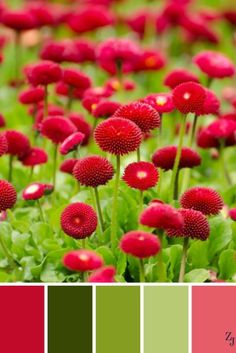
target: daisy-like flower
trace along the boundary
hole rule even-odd
[[[175,106],[181,113],[186,114],[191,113],[195,113],[200,109],[201,109],[204,103],[206,97],[206,93],[204,88],[199,84],[194,82],[185,82],[175,87],[173,91],[173,101]]]
[[[115,280],[116,270],[114,266],[104,266],[96,270],[89,276],[88,281],[88,282],[93,283],[111,283],[115,282]]]
[[[30,11],[26,10],[11,10],[5,9],[1,15],[1,21],[3,25],[14,30],[18,32],[27,30],[32,29],[36,27],[36,23],[35,18]]]
[[[68,117],[71,122],[75,125],[78,131],[84,134],[84,137],[82,142],[82,146],[83,146],[87,145],[92,132],[92,128],[90,124],[87,122],[82,114],[74,113],[70,113]]]
[[[147,96],[143,99],[141,101],[150,105],[156,110],[159,114],[172,112],[175,108],[174,104],[173,103],[172,94],[168,93],[160,93],[156,94],[152,94]]]
[[[141,213],[140,218],[140,224],[147,226],[152,228],[163,229],[165,230],[170,228],[180,230],[183,226],[184,222],[183,218],[180,213],[176,209],[171,206],[167,204],[161,203],[158,201],[154,201],[156,202],[151,202],[151,204]]]
[[[20,158],[29,153],[30,149],[30,142],[27,136],[20,132],[15,130],[5,130],[4,134],[7,140],[8,150],[7,148],[7,153],[13,156],[16,156]]]
[[[0,180],[0,212],[2,211],[6,211],[7,209],[11,209],[15,205],[17,197],[17,194],[15,189],[12,185],[12,184],[4,180]]]
[[[159,241],[158,237],[151,233],[135,230],[136,231],[131,231],[123,235],[120,241],[120,246],[121,250],[127,254],[134,256],[140,259],[148,258],[149,257],[154,256],[160,251],[161,247],[160,241]]]
[[[155,166],[167,171],[168,170],[173,169],[177,151],[177,147],[175,146],[167,146],[157,150],[153,155],[152,157],[152,161]],[[191,148],[187,147],[183,147],[181,151],[181,153],[180,162],[178,167],[179,169],[186,168],[192,168],[201,164],[201,159],[200,155],[196,151]]]
[[[203,72],[211,78],[220,78],[231,77],[234,75],[235,71],[235,67],[231,60],[222,54],[218,52],[212,51],[203,51],[196,55],[193,59],[193,61],[200,69]]]
[[[28,80],[33,86],[43,85],[46,86],[49,84],[57,82],[61,79],[62,75],[62,71],[59,65],[58,64],[51,61],[46,61],[46,60],[38,63],[29,65],[25,68],[25,72]]]
[[[165,66],[165,59],[163,55],[158,51],[153,49],[146,49],[148,50],[144,50],[139,57],[135,66],[135,71],[155,71],[159,70]]]
[[[236,208],[233,208],[229,210],[228,213],[229,217],[234,221],[236,221]]]
[[[81,272],[92,271],[97,269],[103,266],[103,261],[102,257],[95,252],[90,250],[73,250],[66,253],[63,258],[63,265],[68,269],[72,271],[77,271]]]
[[[220,106],[220,102],[215,93],[212,91],[208,89],[205,90],[206,94],[206,95],[203,106],[195,112],[197,116],[201,115],[205,115],[209,114],[216,115],[219,113]]]
[[[97,103],[98,104],[93,104],[92,107],[92,115],[96,118],[108,118],[112,116],[117,110],[117,109],[121,107],[121,104],[117,102],[114,101],[102,100]]]
[[[80,132],[75,132],[67,137],[62,143],[59,149],[60,153],[63,155],[65,155],[72,151],[76,150],[78,147],[78,146],[82,144],[84,138],[84,134]]]
[[[45,188],[44,184],[40,183],[33,183],[29,185],[23,190],[22,196],[24,200],[38,200],[44,196]]]
[[[48,159],[48,155],[46,151],[41,148],[37,147],[32,147],[27,154],[23,156],[20,160],[24,166],[34,167],[34,166],[43,164],[47,163]]]
[[[78,159],[72,158],[68,159],[67,159],[62,162],[60,166],[60,171],[65,173],[73,175],[71,174],[73,174],[73,170],[75,166],[78,161]]]
[[[108,119],[100,123],[96,128],[94,134],[96,142],[103,151],[108,152],[115,155],[122,155],[127,154],[136,150],[140,146],[142,139],[142,133],[138,126],[133,122],[127,119],[117,117]]]
[[[233,135],[235,135],[236,131],[236,122],[232,120],[221,119],[217,119],[209,125],[207,129],[212,136],[217,139],[226,139]]]
[[[185,69],[174,69],[166,75],[164,82],[165,86],[170,87],[168,88],[174,89],[174,88],[182,83],[187,82],[194,82],[199,83],[199,80],[197,76],[191,72]]]
[[[224,205],[223,199],[217,191],[211,188],[207,187],[194,187],[190,189],[189,189],[181,196],[180,203],[182,208],[193,209],[201,212],[206,215],[216,215],[220,212]]]
[[[19,98],[20,103],[25,104],[23,105],[35,104],[40,102],[43,101],[43,100],[45,96],[45,92],[43,88],[41,87],[31,87],[25,90],[20,93]]]
[[[68,205],[64,210],[61,215],[61,226],[63,231],[68,235],[74,238],[79,239],[83,239],[92,235],[92,233],[96,230],[97,226],[97,216],[95,212],[92,207],[84,203],[78,202]]]
[[[0,157],[6,153],[7,153],[8,148],[8,144],[6,136],[4,134],[0,134]]]
[[[159,174],[157,170],[153,164],[149,162],[146,162],[143,161],[139,162],[135,162],[130,164],[126,167],[124,172],[123,179],[126,183],[126,184],[132,188],[138,189],[142,191],[146,190],[153,187],[157,184],[159,178]]]
[[[110,180],[111,180],[114,174],[114,170],[112,164],[105,158],[98,155],[93,155],[78,160],[73,170],[73,174],[75,178],[79,181],[81,185],[92,187],[97,187],[100,185],[104,185]]]
[[[51,140],[54,144],[58,144],[63,142],[67,137],[76,132],[76,130],[77,130],[75,126],[70,120],[65,118],[61,116],[50,116],[48,117],[42,121],[41,128],[41,134]]]
[[[139,102],[133,102],[133,103],[126,105],[120,107],[115,113],[113,117],[117,117],[130,120],[134,122],[141,130],[141,131],[145,133],[160,126],[160,117],[157,111],[148,104]]]

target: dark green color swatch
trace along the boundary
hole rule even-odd
[[[112,286],[110,287],[97,287],[96,295],[97,311],[97,353],[140,353],[140,291],[139,287],[134,287]]]
[[[48,288],[48,353],[92,353],[92,287],[62,286],[53,286]]]
[[[145,287],[144,294],[144,318],[145,316],[144,325],[144,347],[145,345],[144,353],[188,353],[188,287],[160,286],[152,286],[150,287]]]

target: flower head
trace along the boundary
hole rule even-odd
[[[117,109],[121,107],[121,104],[117,102],[114,101],[102,100],[97,103],[98,104],[93,104],[92,107],[92,115],[96,118],[108,118],[112,116],[117,110]]]
[[[160,117],[157,111],[148,104],[139,102],[134,102],[120,107],[115,113],[113,117],[117,117],[130,120],[134,122],[141,130],[143,132],[148,132],[151,130],[160,126]]]
[[[200,108],[201,109],[196,110],[196,115],[205,115],[209,114],[216,115],[219,113],[220,103],[219,99],[217,97],[213,91],[207,89],[205,90],[206,94],[206,97],[204,103]]]
[[[45,94],[45,90],[41,87],[31,87],[21,92],[19,96],[19,100],[22,104],[27,105],[31,104],[35,104],[39,102],[43,101]]]
[[[183,222],[184,224],[183,218],[180,213],[176,209],[171,206],[170,205],[158,202],[153,202],[141,213],[140,218],[140,222],[141,224],[152,228],[163,229],[181,229],[183,226]]]
[[[73,175],[71,174],[73,174],[73,170],[75,166],[78,161],[78,159],[72,158],[68,159],[67,159],[62,162],[60,166],[60,171],[65,173]]]
[[[151,257],[151,256],[155,256],[160,250],[161,246],[160,242],[157,236],[156,236],[151,233],[146,232],[136,230],[138,231],[131,231],[123,235],[120,241],[120,247],[123,252],[141,259]]]
[[[102,122],[96,127],[94,135],[96,142],[103,151],[108,152],[112,154],[118,155],[122,155],[127,154],[134,151],[138,148],[141,143],[142,139],[142,133],[138,126],[133,122],[129,120],[122,118],[115,117],[106,120]]]
[[[214,51],[202,51],[193,58],[194,63],[206,74],[211,78],[222,78],[229,77],[233,76],[235,72],[235,68],[231,60],[222,54]]]
[[[84,134],[80,132],[75,132],[67,137],[62,143],[59,150],[62,155],[65,155],[72,151],[77,149],[79,145],[81,145],[83,141],[84,137]]]
[[[5,26],[12,29],[16,31],[22,31],[32,29],[36,27],[36,23],[35,18],[28,10],[4,10],[2,14],[1,15],[1,21],[4,25]]]
[[[184,220],[184,227],[181,229],[168,229],[167,232],[167,236],[172,237],[185,237],[202,240],[206,240],[209,237],[210,233],[210,229],[208,221],[205,215],[204,215],[199,211],[198,211],[191,209],[179,209],[179,211]]]
[[[236,122],[232,120],[222,119],[217,119],[209,125],[208,126],[207,128],[209,132],[214,138],[219,139],[226,139],[230,137],[231,136],[236,134]]]
[[[175,108],[173,103],[172,94],[168,93],[159,93],[157,94],[152,94],[147,96],[143,99],[141,101],[150,105],[156,110],[159,114],[172,112]]]
[[[11,209],[15,205],[17,197],[17,194],[15,188],[9,182],[4,180],[0,180],[0,211],[6,211],[7,209]]]
[[[66,253],[63,258],[63,263],[66,268],[72,271],[78,271],[82,272],[91,271],[95,270],[103,266],[103,261],[102,257],[95,252],[90,250],[86,250],[80,249],[82,250],[73,250]]]
[[[168,88],[174,89],[174,88],[182,83],[187,82],[194,82],[199,83],[199,80],[196,75],[189,71],[185,69],[175,69],[170,72],[169,72],[165,78],[164,82],[165,86],[170,87]]]
[[[88,144],[90,136],[91,136],[92,129],[91,125],[87,122],[83,116],[83,115],[76,113],[70,113],[68,117],[71,122],[75,125],[78,131],[84,134],[84,137],[82,142],[82,146],[84,146]]]
[[[165,63],[165,59],[161,53],[159,51],[151,49],[147,49],[149,50],[144,50],[140,55],[136,63],[135,67],[135,71],[148,71],[159,70],[164,67]]]
[[[234,221],[236,221],[236,208],[231,208],[228,212],[229,217]]]
[[[4,134],[7,140],[8,150],[7,148],[7,153],[14,156],[20,157],[20,158],[26,155],[30,150],[30,142],[27,136],[20,132],[15,130],[8,130],[4,132]]]
[[[97,216],[95,212],[92,207],[84,203],[78,202],[68,205],[64,210],[61,215],[61,226],[64,232],[68,235],[74,238],[79,239],[83,239],[92,235],[92,233],[96,230],[97,226]]]
[[[88,281],[88,282],[93,283],[111,283],[115,282],[115,278],[116,270],[114,266],[104,266],[96,270],[89,276]]]
[[[93,155],[78,160],[73,170],[73,174],[80,184],[85,186],[96,187],[100,185],[104,185],[110,180],[111,180],[114,174],[114,170],[112,164],[105,158],[98,155]]]
[[[185,82],[175,87],[173,91],[173,101],[175,106],[181,113],[185,114],[190,113],[190,112],[195,113],[200,109],[201,109],[204,103],[206,97],[206,93],[204,88],[199,84],[194,82]]]
[[[159,177],[159,173],[155,167],[152,163],[148,162],[140,161],[142,162],[135,162],[130,164],[126,167],[124,172],[123,179],[126,183],[129,186],[133,188],[138,189],[143,191],[155,186],[158,181]]]
[[[48,159],[48,155],[46,151],[41,148],[37,147],[32,147],[27,154],[20,158],[20,160],[24,166],[34,167],[34,166],[43,164],[47,163]]]
[[[38,183],[31,183],[30,185],[26,187],[23,191],[22,196],[24,200],[37,200],[44,196],[44,193],[45,189],[44,184]]]
[[[6,136],[4,134],[0,134],[0,157],[6,153],[7,153],[8,148],[8,144]]]
[[[91,86],[91,81],[89,77],[85,74],[79,70],[72,68],[66,68],[63,70],[63,74],[62,79],[64,83],[75,88],[79,89],[83,89],[84,91]]]
[[[157,150],[153,155],[152,157],[152,161],[155,166],[165,170],[168,170],[173,169],[174,164],[177,152],[177,147],[175,146],[167,146]],[[180,163],[179,164],[179,169],[184,168],[192,168],[201,164],[201,158],[199,154],[194,150],[188,147],[183,147],[181,151]]]
[[[182,208],[193,209],[201,212],[206,215],[216,215],[220,212],[223,207],[224,203],[222,198],[219,193],[215,190],[211,188],[207,187],[193,187],[184,192],[185,193],[181,196],[180,203]]]
[[[41,128],[41,134],[51,140],[53,143],[58,144],[63,142],[67,137],[76,132],[76,130],[77,130],[75,126],[70,120],[65,118],[61,116],[50,116],[52,117],[48,117],[42,121]]]
[[[35,64],[29,65],[27,66],[25,70],[27,77],[28,81],[34,86],[42,85],[46,85],[57,82],[61,79],[62,75],[62,71],[59,65],[58,64],[51,61],[46,61],[46,60]]]

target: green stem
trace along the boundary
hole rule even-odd
[[[53,163],[53,180],[54,192],[56,188],[56,176],[57,172],[56,174],[57,170],[57,156],[58,146],[56,143],[54,147]]]
[[[192,147],[193,145],[196,133],[198,119],[198,115],[195,114],[194,116],[194,120],[192,126],[190,134],[190,138],[189,147]]]
[[[137,152],[137,161],[138,163],[141,159],[140,147],[138,147]]]
[[[98,190],[98,189],[96,186],[94,189],[96,202],[97,210],[98,211],[99,221],[102,232],[104,232],[105,228],[104,227],[104,221],[103,219],[101,206],[100,201]]]
[[[187,257],[187,253],[188,247],[189,239],[187,236],[185,239],[184,237],[183,247],[181,263],[180,271],[179,276],[179,283],[182,283],[184,280],[185,270]]]
[[[141,189],[140,191],[139,206],[139,214],[140,214],[143,208],[143,203],[144,193]]]
[[[37,202],[40,215],[41,221],[44,222],[45,222],[45,219],[41,204],[39,199],[38,198]]]
[[[44,104],[44,118],[48,116],[48,85],[45,85],[45,89]]]
[[[165,266],[163,260],[163,234],[161,230],[158,236],[161,244],[161,248],[157,256],[157,267],[158,281],[161,282],[166,282],[166,271]]]
[[[173,199],[175,200],[178,200],[179,190],[179,171],[180,171],[178,167],[178,169],[176,175],[174,187],[174,195]]]
[[[232,185],[232,181],[229,173],[226,166],[226,162],[224,157],[225,147],[225,142],[222,138],[220,141],[219,154],[220,164],[221,168],[220,168],[223,173],[223,177],[230,186]]]
[[[185,131],[186,129],[187,115],[184,115],[180,130],[179,142],[178,146],[175,160],[172,174],[170,190],[171,194],[171,200],[174,199],[175,186],[176,182],[177,175],[178,171],[179,164],[181,156],[181,154],[183,143]]]
[[[13,167],[13,157],[14,159],[13,155],[10,155],[9,158],[9,164],[8,177],[8,181],[10,182],[12,181]]]
[[[34,169],[33,165],[30,169],[29,177],[28,182],[29,184],[32,180]]]
[[[112,247],[115,247],[116,243],[117,227],[117,216],[118,198],[118,193],[120,177],[120,157],[118,154],[116,157],[116,175],[114,188],[113,199],[112,211],[111,226],[111,241]]]
[[[142,259],[139,260],[140,274],[140,283],[145,283],[145,273],[144,264],[144,260]]]

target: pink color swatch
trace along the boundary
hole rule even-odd
[[[236,351],[236,307],[235,303],[236,297],[236,287],[222,286],[205,287],[193,287],[192,294],[192,353],[227,353]]]

